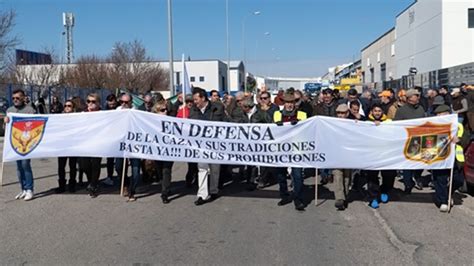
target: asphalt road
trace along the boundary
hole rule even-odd
[[[129,203],[118,194],[118,188],[106,188],[98,198],[92,200],[83,189],[74,194],[53,194],[51,190],[57,186],[56,159],[32,160],[35,182],[36,198],[29,202],[13,199],[19,190],[14,163],[5,163],[3,186],[0,193],[0,265],[81,265],[90,264],[113,265],[150,265],[154,264],[195,265],[342,265],[358,264],[387,265],[445,264],[454,265],[474,265],[474,200],[472,196],[457,193],[455,199],[456,204],[450,214],[441,213],[432,203],[432,191],[428,188],[408,196],[393,194],[393,201],[383,205],[377,210],[371,210],[363,200],[357,200],[351,203],[346,211],[335,211],[331,184],[320,188],[319,207],[311,201],[305,212],[297,212],[291,204],[283,207],[277,207],[278,195],[277,185],[259,191],[247,192],[243,186],[231,183],[226,185],[220,198],[213,202],[199,207],[194,206],[195,192],[184,189],[183,179],[187,164],[175,164],[173,171],[173,195],[170,205],[161,204],[159,185],[141,186],[138,202]],[[314,179],[306,179],[307,200],[312,200]],[[101,177],[105,176],[104,168]]]

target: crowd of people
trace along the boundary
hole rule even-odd
[[[91,93],[84,100],[78,97],[74,97],[65,101],[63,106],[55,96],[50,106],[50,113],[94,112],[102,110],[127,109],[133,108],[162,115],[207,121],[223,121],[237,123],[274,123],[279,126],[291,126],[312,116],[326,116],[372,122],[378,125],[392,121],[444,115],[453,113],[458,114],[460,133],[451,140],[461,147],[466,145],[474,126],[474,87],[463,84],[458,88],[451,89],[446,86],[436,89],[424,90],[418,87],[398,90],[386,89],[376,94],[370,90],[360,93],[355,89],[340,91],[327,88],[316,95],[312,95],[293,88],[282,90],[272,99],[272,94],[264,88],[254,94],[247,92],[238,92],[234,95],[212,90],[209,95],[203,88],[194,87],[191,95],[179,95],[174,103],[166,100],[161,94],[153,95],[142,95],[144,101],[143,105],[137,107],[133,105],[133,95],[124,93],[117,96],[113,94],[108,95],[102,107],[99,94]],[[422,176],[423,170],[409,170],[397,169],[380,171],[337,169],[320,169],[318,174],[314,169],[304,169],[296,167],[266,167],[195,163],[189,162],[185,180],[186,189],[197,189],[195,205],[201,205],[211,202],[219,197],[219,191],[229,179],[239,184],[243,182],[248,190],[263,189],[273,183],[278,183],[280,196],[278,207],[293,202],[296,210],[302,211],[307,207],[303,195],[305,177],[320,175],[322,185],[334,182],[335,206],[337,210],[343,210],[348,207],[349,191],[363,192],[371,208],[379,208],[380,204],[389,202],[396,178],[401,174],[404,185],[404,193],[410,194],[414,188],[420,190],[427,186],[432,186],[435,190],[435,203],[442,212],[448,211],[448,181],[451,170],[432,170],[428,180],[424,180]],[[131,169],[131,176],[125,179],[127,201],[137,201],[136,190],[141,183],[161,182],[161,200],[166,205],[170,202],[173,162],[144,160],[133,158],[106,158],[107,177],[101,181],[102,185],[111,186],[119,183],[122,174],[127,175],[129,165]],[[99,196],[99,182],[102,158],[86,157],[59,157],[58,162],[58,187],[54,190],[59,194],[67,191],[74,193],[78,186],[86,186],[91,198]],[[34,197],[33,174],[29,160],[18,160],[17,165],[17,172],[22,191],[14,198],[19,199],[30,200]],[[7,113],[24,113],[29,114],[40,113],[38,106],[34,107],[28,102],[23,90],[14,90],[12,98],[13,105],[8,109]],[[463,169],[464,157],[457,153],[454,167],[453,192],[463,184]],[[69,165],[69,179],[66,181],[66,165]],[[287,179],[291,179],[290,192]],[[83,182],[83,175],[87,176],[87,181]],[[7,116],[4,122],[10,123]]]

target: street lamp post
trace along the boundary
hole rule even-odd
[[[231,87],[230,78],[230,53],[229,34],[229,13],[228,0],[226,0],[226,31],[227,49],[227,91],[230,96],[230,85]]]
[[[173,64],[174,64],[173,47],[173,43],[172,22],[172,11],[171,0],[168,0],[168,30],[169,60],[169,77],[170,81],[169,87],[170,93],[170,97],[174,95],[174,68]]]
[[[246,20],[249,16],[253,15],[257,16],[261,14],[261,12],[259,11],[255,11],[253,12],[248,14],[243,18],[242,23],[242,37],[243,55],[243,60],[244,66],[246,69],[245,61],[246,63],[246,57],[245,38],[245,24]],[[245,69],[244,78],[244,91],[246,91],[247,81],[246,73],[247,71]]]

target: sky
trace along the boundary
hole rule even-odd
[[[370,43],[395,25],[395,17],[415,0],[228,0],[229,8],[229,40],[231,60],[244,60],[247,70],[257,75],[288,77],[318,77],[325,74],[329,67],[346,63],[359,59],[361,49]],[[63,35],[62,12],[72,12],[76,18],[73,33],[75,58],[86,55],[106,56],[110,54],[115,43],[141,41],[150,56],[158,60],[168,60],[168,33],[167,0],[0,0],[0,9],[5,10],[13,9],[16,13],[16,23],[13,33],[22,40],[18,48],[34,51],[43,51],[53,49],[64,58],[65,40]],[[172,0],[173,40],[174,58],[180,61],[182,54],[194,60],[217,59],[227,62],[226,0]],[[258,10],[260,15],[254,15]]]

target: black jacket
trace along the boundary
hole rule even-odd
[[[191,109],[189,118],[192,119],[211,121],[225,121],[225,116],[224,107],[222,104],[218,104],[208,101],[208,104],[205,109],[204,113],[202,113],[200,109],[194,105]]]

